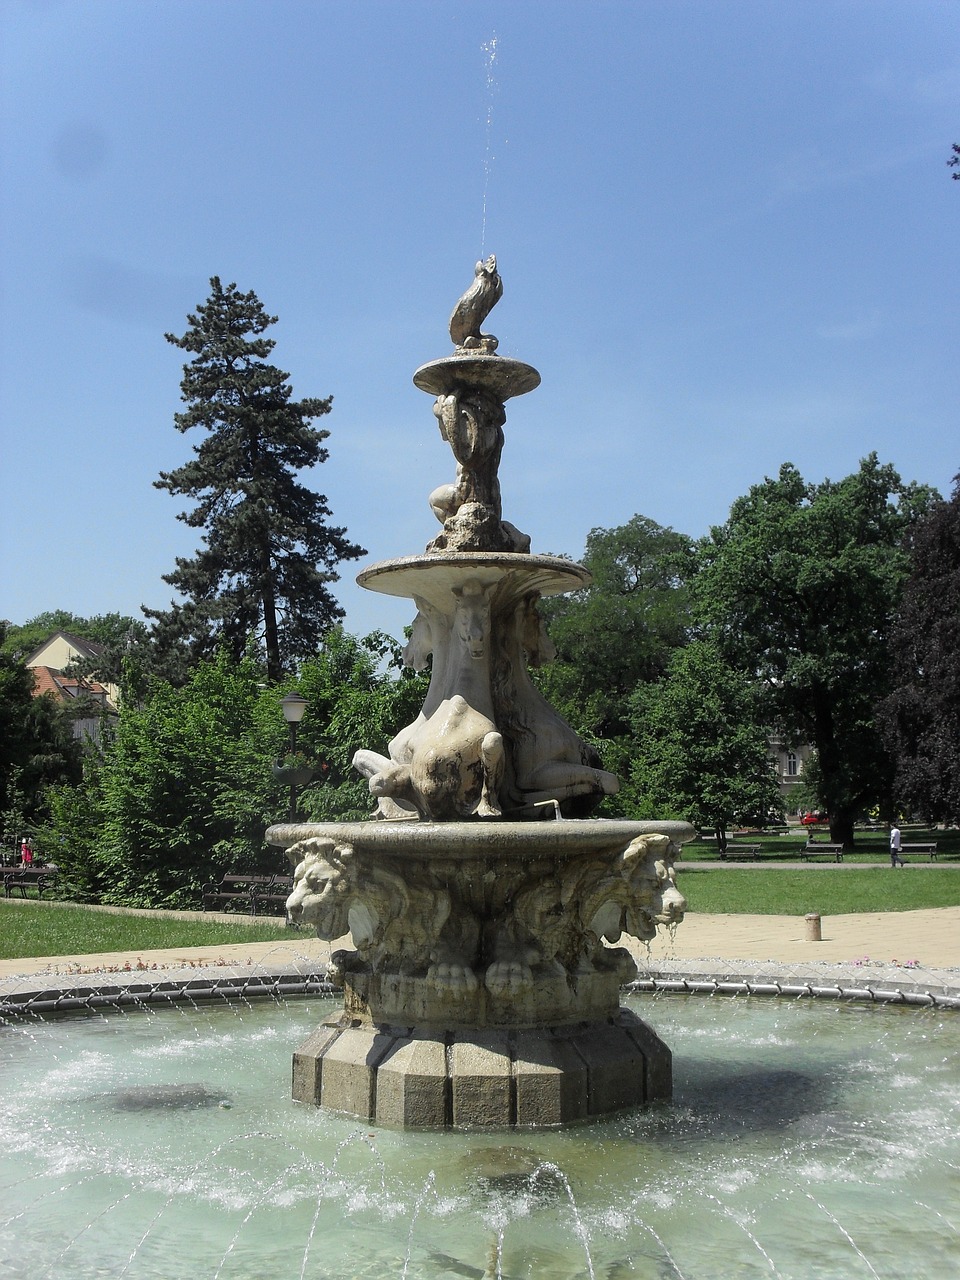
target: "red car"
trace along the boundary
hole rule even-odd
[[[811,811],[804,814],[801,818],[801,823],[808,826],[815,825],[826,824],[830,821],[828,815],[819,811]]]

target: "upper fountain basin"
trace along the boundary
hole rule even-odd
[[[420,597],[442,609],[448,608],[451,588],[461,586],[470,578],[485,586],[500,582],[508,593],[511,583],[503,581],[511,577],[515,580],[517,600],[533,590],[544,596],[555,595],[578,590],[589,585],[592,579],[587,570],[574,562],[557,556],[501,552],[430,552],[377,562],[361,572],[356,579],[361,586],[380,593],[409,598]]]
[[[466,390],[486,390],[502,401],[534,390],[541,382],[540,374],[535,368],[521,361],[492,354],[465,353],[447,356],[428,362],[417,369],[413,376],[414,385],[433,395],[447,395]]]

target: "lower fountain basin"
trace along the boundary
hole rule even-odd
[[[9,1276],[151,1280],[374,1276],[429,1280],[452,1276],[539,1280],[650,1277],[895,1277],[944,1280],[955,1275],[960,1156],[960,1019],[949,1013],[821,1002],[669,996],[626,1001],[674,1047],[674,1103],[566,1130],[517,1135],[377,1132],[324,1111],[296,1107],[286,1096],[289,1045],[315,1025],[325,1004],[315,999],[13,1022],[0,1041],[4,1087],[0,1101],[0,1268]]]
[[[304,1041],[294,1057],[293,1097],[377,1124],[464,1129],[561,1125],[670,1097],[670,1050],[641,1020],[619,1009],[620,985],[637,971],[627,951],[602,946],[603,938],[615,943],[624,931],[651,939],[658,925],[680,921],[685,904],[673,881],[673,856],[695,832],[686,822],[556,821],[545,822],[427,822],[387,821],[273,826],[266,837],[299,864],[288,910],[331,941],[350,928],[357,950],[334,957],[344,992],[343,1012]]]

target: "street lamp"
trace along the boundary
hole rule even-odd
[[[285,721],[288,723],[290,732],[290,748],[291,754],[296,753],[297,731],[297,726],[302,719],[307,706],[307,700],[297,693],[292,692],[285,695],[281,700],[281,705]],[[290,794],[288,819],[291,824],[296,821],[296,810],[297,784],[295,771],[290,780]]]

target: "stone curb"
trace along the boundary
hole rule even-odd
[[[0,1017],[37,1016],[90,1009],[235,1000],[335,994],[323,965],[303,963],[265,967],[237,964],[226,970],[219,966],[172,969],[150,980],[137,970],[127,973],[107,972],[71,975],[32,975],[0,982]],[[960,970],[925,970],[913,980],[903,980],[907,970],[884,966],[868,977],[859,966],[823,964],[798,969],[797,965],[767,963],[752,970],[746,963],[731,971],[730,961],[719,961],[714,971],[699,964],[672,963],[668,966],[649,969],[623,989],[627,993],[695,994],[853,1000],[960,1010]]]
[[[80,975],[34,975],[0,982],[0,1017],[36,1015],[113,1007],[229,1001],[268,997],[275,999],[311,994],[332,994],[334,990],[323,966],[285,965],[263,969],[254,965],[237,965],[226,971],[221,967],[195,967],[177,974],[175,969],[149,980],[143,973],[92,972]]]

